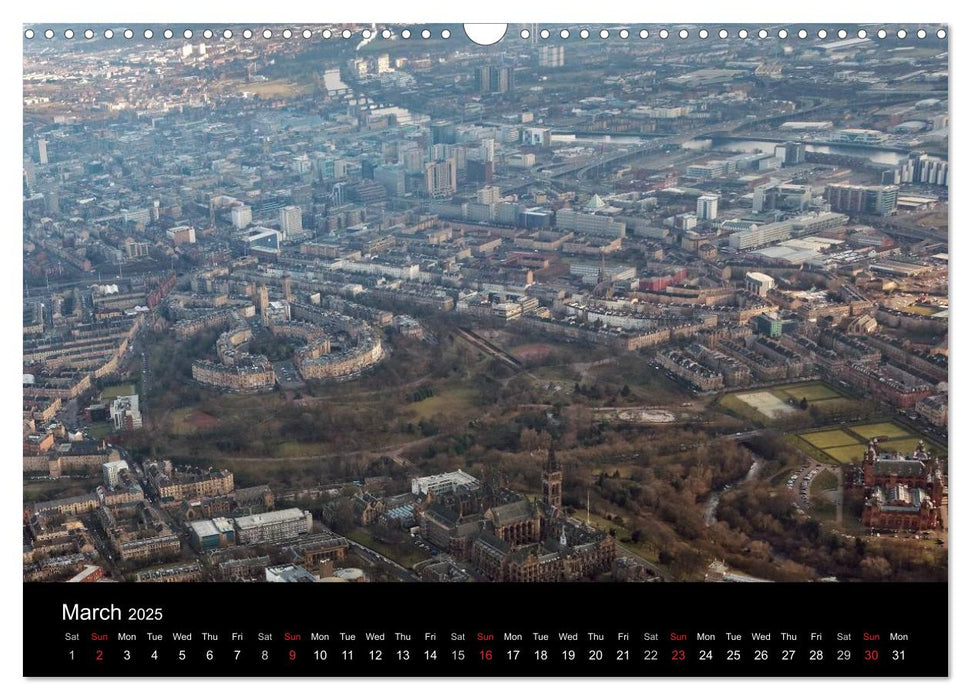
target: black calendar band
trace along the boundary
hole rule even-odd
[[[946,584],[404,584],[301,585],[188,583],[117,585],[25,584],[25,676],[198,676],[435,677],[439,676],[820,677],[882,676],[937,677],[948,675]],[[925,613],[920,602],[935,601]]]

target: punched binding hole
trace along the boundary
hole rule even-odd
[[[508,25],[506,24],[465,24],[463,26],[465,33],[471,41],[481,46],[489,46],[497,43],[504,38]]]

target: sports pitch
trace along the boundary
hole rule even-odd
[[[779,387],[777,390],[782,392],[796,401],[801,401],[803,397],[810,403],[828,399],[841,398],[840,394],[826,385],[821,383],[811,383],[799,385]]]
[[[758,391],[735,395],[738,399],[755,410],[763,416],[770,419],[778,418],[790,413],[794,413],[797,410],[770,392],[766,391]]]
[[[827,430],[805,434],[800,437],[819,449],[824,450],[831,448],[859,444],[858,438],[841,429]]]
[[[810,406],[815,405],[822,409],[838,409],[848,399],[837,391],[822,382],[804,382],[784,385],[759,390],[738,392],[724,396],[721,403],[724,407],[739,413],[748,414],[757,419],[769,422],[783,418],[799,410],[798,406],[804,398]]]
[[[859,461],[865,453],[869,440],[875,438],[879,439],[878,452],[898,452],[905,454],[913,452],[921,438],[918,434],[901,425],[887,421],[848,426],[843,428],[804,431],[795,435],[797,442],[803,444],[804,451],[821,453],[835,463],[847,464]],[[944,453],[943,449],[931,444],[929,450],[933,453]]]

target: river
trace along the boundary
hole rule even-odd
[[[763,464],[760,460],[755,460],[742,478],[725,486],[722,490],[713,492],[709,498],[705,508],[705,523],[706,527],[710,527],[715,521],[715,514],[722,494],[730,490],[739,484],[750,481],[756,477]]]
[[[805,143],[806,152],[833,154],[857,157],[895,167],[913,149],[903,148],[864,148],[848,146],[809,144]],[[775,146],[787,142],[782,139],[776,140],[768,139],[760,140],[726,137],[694,139],[685,142],[682,147],[688,150],[715,150],[741,152],[772,152]],[[575,144],[594,144],[625,145],[648,143],[657,138],[670,135],[617,136],[588,134],[563,133],[551,135],[551,141],[558,145]]]
[[[808,152],[843,155],[861,158],[887,165],[895,166],[910,153],[912,149],[902,148],[864,148],[848,146],[806,144],[804,149]],[[719,137],[712,139],[697,139],[684,143],[683,148],[702,150],[713,149],[753,153],[758,152],[772,152],[776,146],[786,142],[782,140],[759,140],[739,139],[728,137]]]

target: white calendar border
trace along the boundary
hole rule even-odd
[[[633,3],[614,0],[580,3],[491,0],[475,4],[419,0],[414,8],[399,0],[373,0],[365,5],[284,5],[240,0],[220,10],[209,4],[183,0],[139,6],[117,0],[82,6],[60,0],[18,5],[9,21],[0,24],[3,90],[7,104],[2,114],[5,130],[1,193],[8,212],[19,211],[21,139],[12,137],[21,130],[21,44],[15,37],[24,22],[93,24],[120,21],[176,25],[187,22],[250,22],[253,26],[299,20],[343,21],[512,22],[589,23],[619,22],[723,24],[743,22],[751,25],[824,21],[849,25],[879,20],[890,30],[899,23],[942,23],[957,16],[954,6],[888,0],[867,8],[842,0],[818,0],[812,3],[776,3],[767,8],[752,4],[700,0],[690,5],[675,3]],[[15,682],[7,691],[30,698],[102,698],[107,694],[132,694],[140,700],[166,699],[173,693],[223,694],[241,700],[280,692],[312,695],[351,692],[365,697],[373,693],[425,699],[429,693],[460,694],[466,698],[525,697],[537,694],[586,699],[599,693],[635,698],[650,694],[696,693],[724,697],[783,696],[797,700],[817,700],[820,694],[878,694],[890,698],[908,698],[929,691],[940,697],[957,696],[958,680],[968,681],[971,646],[954,629],[968,630],[967,595],[951,595],[951,683],[934,683],[925,689],[922,681],[862,679],[808,683],[789,680],[583,680],[537,680],[473,683],[463,680],[412,681],[392,680],[371,681],[263,680],[179,680],[168,683],[120,680],[100,681],[26,681],[22,679],[22,644],[16,639],[3,639],[3,668]],[[11,401],[0,424],[7,474],[0,513],[12,520],[21,509],[19,412]],[[950,342],[959,359],[971,354],[966,308],[971,307],[971,286],[952,270],[952,308]],[[22,579],[18,530],[9,520],[1,533],[6,570],[0,581],[5,600],[20,601],[15,614],[22,617]],[[968,373],[959,361],[950,367],[952,425],[960,427],[971,414],[967,404],[971,389]],[[952,262],[971,260],[968,241],[971,217],[952,203]],[[14,365],[20,342],[2,346],[4,395],[12,396],[21,391]],[[950,591],[964,590],[969,579],[967,559],[957,557],[951,547]],[[10,254],[4,256],[2,277],[10,294],[19,294],[21,262]],[[951,124],[960,124],[958,114],[967,114],[967,94],[951,79]],[[960,548],[968,533],[966,507],[953,513],[951,540]],[[958,42],[949,42],[951,64],[961,76],[971,72],[963,63],[965,48]],[[950,161],[968,162],[963,132],[955,141],[952,128]],[[949,448],[951,464],[965,466],[970,449],[957,440]],[[5,328],[19,323],[19,304],[3,304]],[[961,492],[963,475],[952,470],[951,499]],[[7,236],[14,239],[19,219],[11,216]]]

